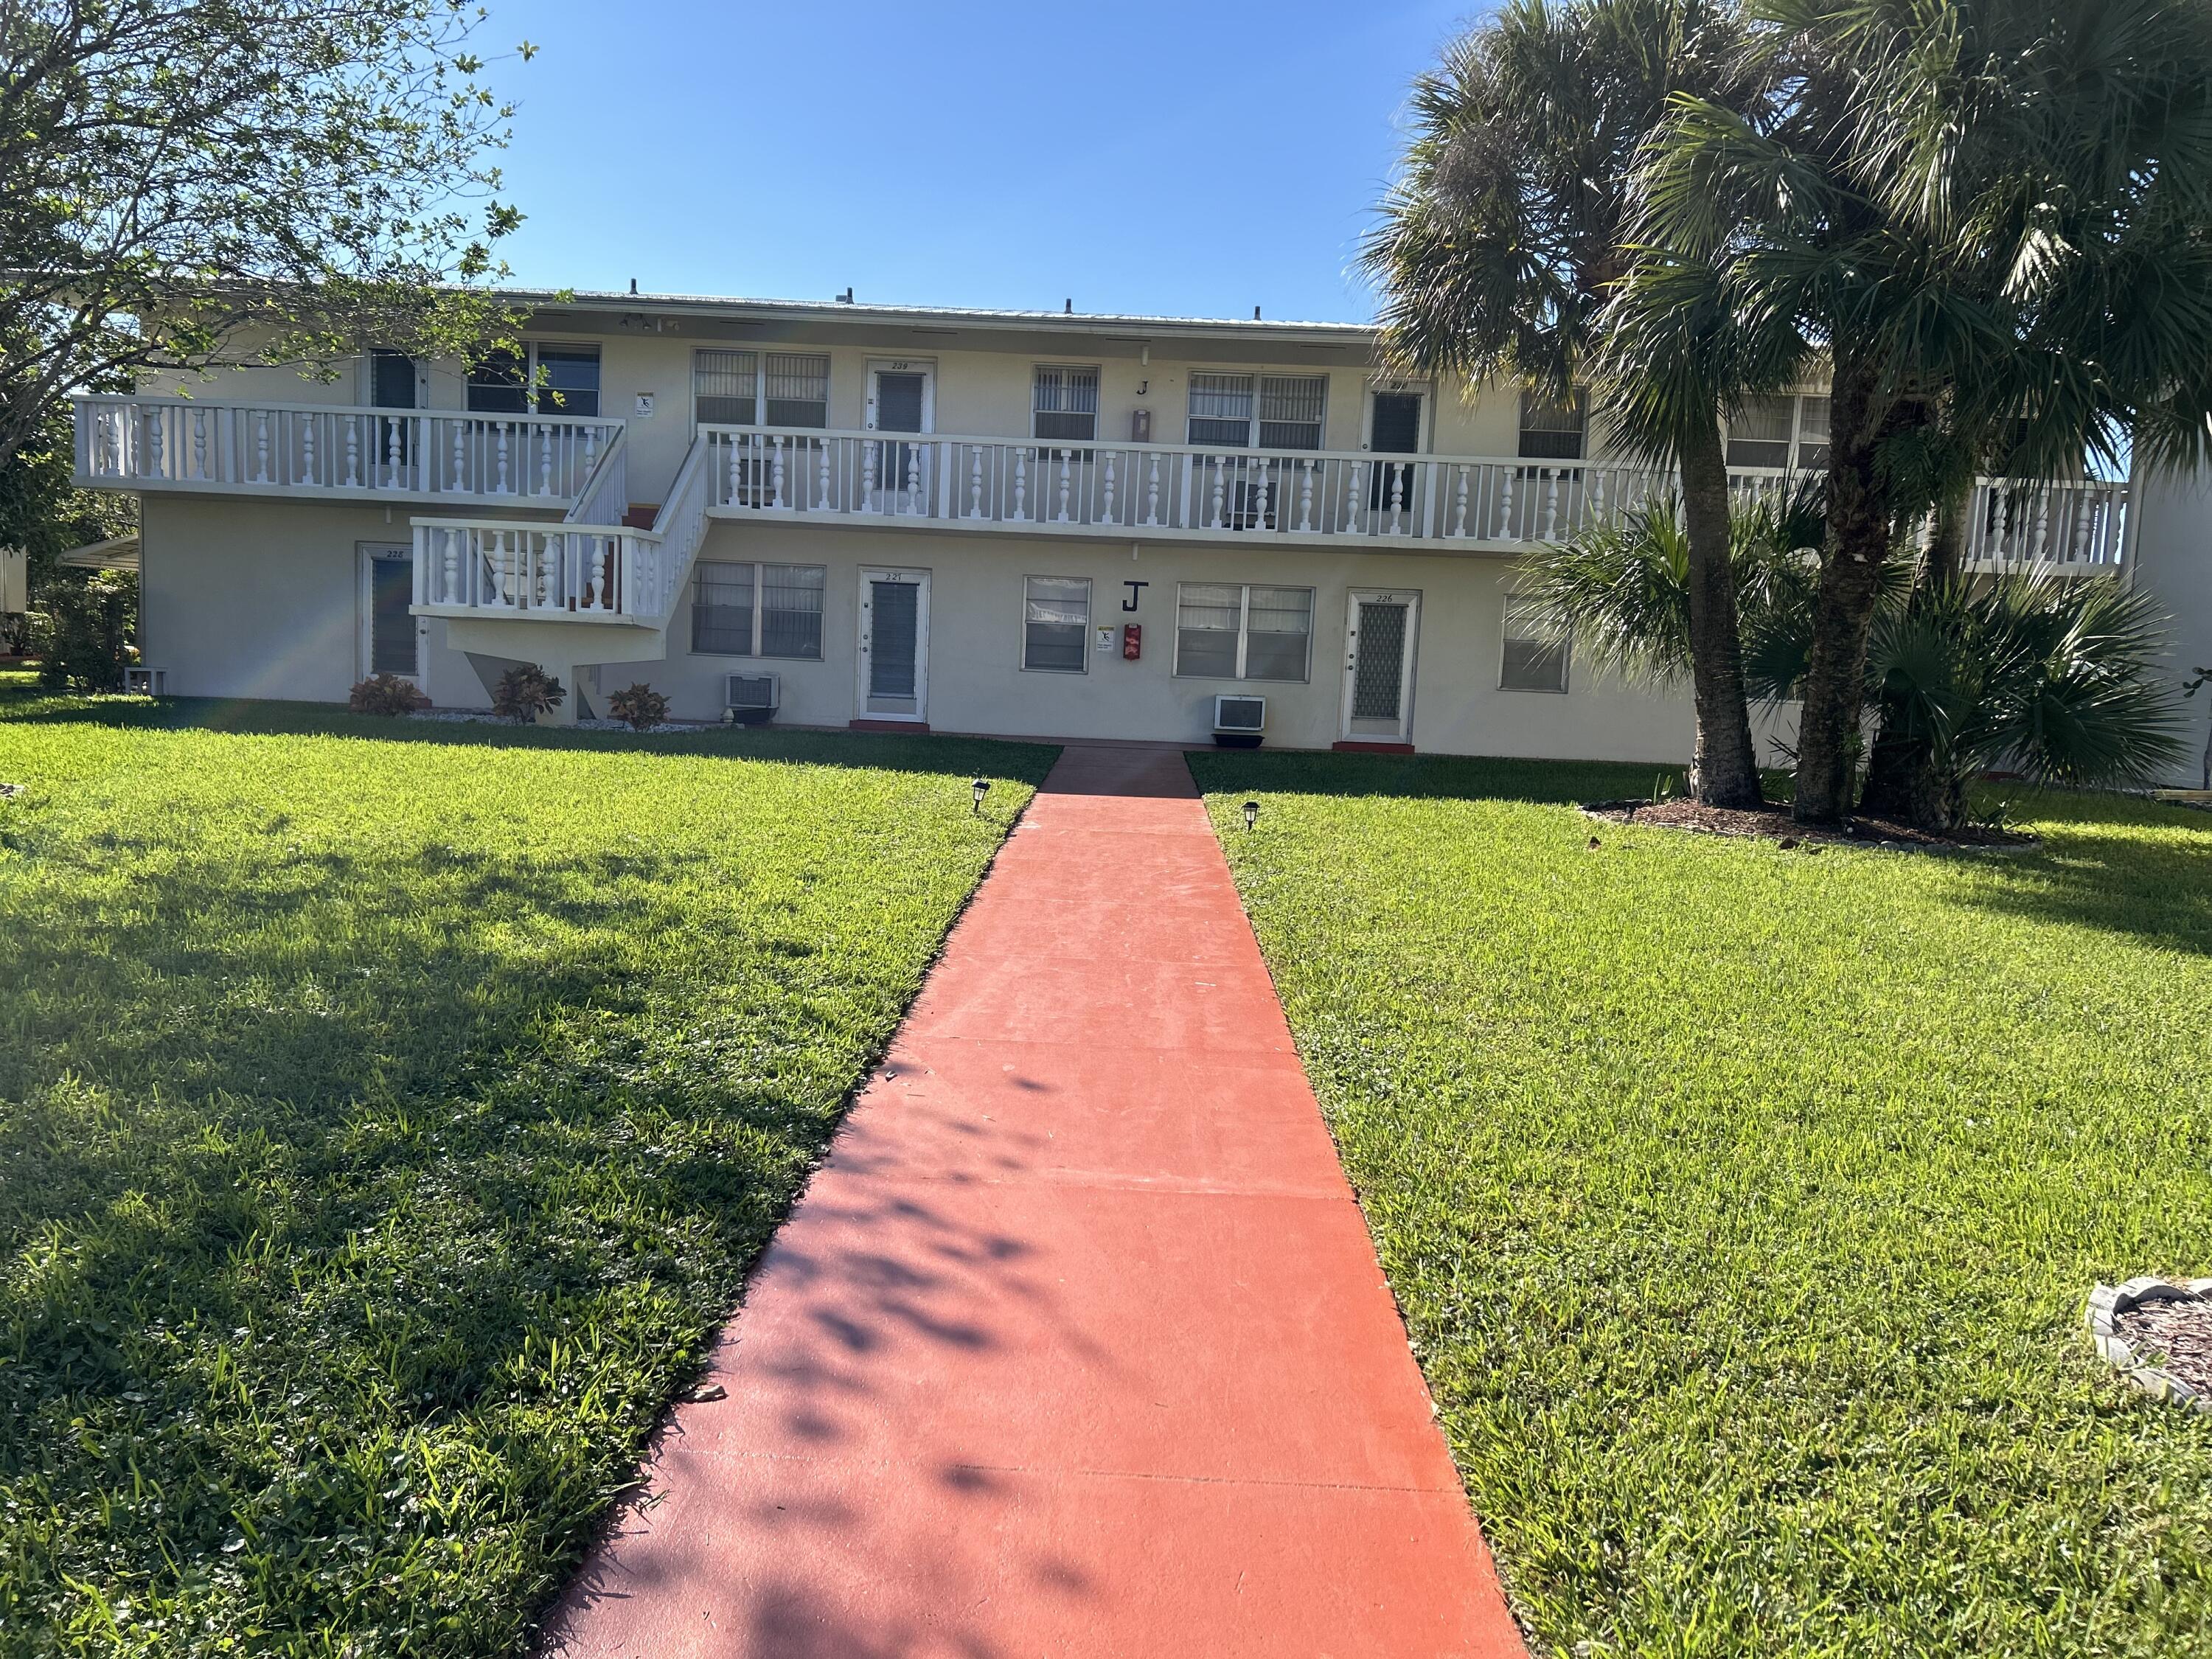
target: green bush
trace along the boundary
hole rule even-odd
[[[352,712],[388,716],[402,716],[432,706],[431,700],[416,684],[396,674],[386,672],[374,675],[356,684],[349,691],[349,706]]]
[[[534,664],[519,664],[504,672],[493,695],[492,708],[494,714],[525,724],[565,702],[566,691],[561,681]]]
[[[610,694],[607,703],[611,717],[627,723],[635,730],[645,731],[663,723],[669,718],[670,702],[666,696],[653,690],[647,683],[637,683]]]
[[[103,571],[82,579],[56,582],[46,590],[46,610],[32,614],[28,641],[40,661],[40,684],[49,689],[92,692],[116,692],[124,689],[125,668],[135,659],[134,639],[137,617],[137,581],[131,574]]]

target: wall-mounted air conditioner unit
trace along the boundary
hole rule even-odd
[[[726,709],[731,721],[750,725],[765,723],[772,718],[780,705],[780,675],[774,673],[755,674],[732,673],[726,676]]]
[[[1213,733],[1217,746],[1255,748],[1261,744],[1266,716],[1266,699],[1256,696],[1226,695],[1215,696]]]
[[[167,696],[167,676],[165,668],[145,666],[134,666],[125,669],[125,692],[160,696]]]

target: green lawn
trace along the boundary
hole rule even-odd
[[[833,1128],[849,1091],[888,1037],[941,937],[1054,751],[1040,747],[771,732],[652,738],[385,722],[313,710],[40,701],[13,676],[0,690],[0,781],[26,787],[0,807],[0,1654],[385,1656],[509,1654],[580,1551]],[[968,778],[997,777],[988,817],[970,816]]]
[[[2079,1324],[2089,1285],[2139,1273],[2212,1275],[2212,817],[2085,798],[2026,796],[2016,812],[2048,839],[2039,853],[1967,860],[1777,846],[1596,825],[1556,802],[1650,793],[1651,769],[1218,754],[1196,769],[1511,1595],[1540,1644],[1559,1654],[1695,1656],[2171,1655],[2212,1652],[2212,1421],[2137,1396],[2094,1362]],[[1250,793],[1264,806],[1250,836],[1236,808]]]

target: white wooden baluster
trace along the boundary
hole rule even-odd
[[[2038,492],[2032,544],[2032,559],[2038,563],[2045,561],[2048,539],[2049,517],[2051,491],[2047,488]]]
[[[496,425],[496,494],[510,494],[509,474],[509,433],[512,423],[502,422]]]
[[[779,434],[773,436],[770,462],[771,505],[779,509],[787,506],[785,494],[785,435]]]
[[[1013,485],[1012,520],[1018,522],[1026,521],[1027,467],[1030,452],[1026,447],[1017,446],[1013,452],[1015,466]]]
[[[1115,509],[1116,480],[1116,451],[1108,450],[1103,453],[1103,522],[1109,524],[1117,522]]]
[[[196,409],[192,414],[193,436],[193,477],[204,481],[207,477],[206,461],[207,435],[205,410]]]
[[[347,488],[358,488],[360,483],[359,469],[360,432],[358,416],[345,420],[346,449],[346,470],[345,483]]]
[[[270,446],[268,426],[268,411],[258,409],[255,412],[257,429],[257,469],[255,477],[257,482],[269,483],[268,465]]]
[[[1271,527],[1270,507],[1269,458],[1264,457],[1258,458],[1255,500],[1249,527],[1264,530]]]
[[[1389,514],[1387,533],[1395,536],[1403,533],[1403,513],[1407,491],[1408,468],[1405,463],[1392,462],[1384,464],[1389,479],[1389,491],[1388,497]]]
[[[1559,485],[1562,469],[1550,468],[1546,470],[1547,484],[1544,513],[1545,540],[1557,539],[1559,499]]]
[[[1514,495],[1517,468],[1509,466],[1499,469],[1500,539],[1511,540],[1525,539],[1517,534],[1515,521]]]
[[[907,500],[906,510],[909,514],[919,515],[921,511],[920,477],[920,463],[921,446],[917,443],[900,445],[905,461],[905,493]]]
[[[538,495],[551,495],[552,449],[554,441],[554,429],[550,424],[540,422],[537,429],[538,443],[539,475]]]
[[[1146,496],[1146,514],[1145,522],[1147,526],[1157,526],[1159,523],[1158,510],[1161,484],[1160,477],[1160,454],[1156,451],[1151,453]]]
[[[462,532],[449,526],[444,532],[443,586],[441,601],[449,604],[457,602],[453,597],[459,586],[460,571],[460,543]]]
[[[2069,562],[2079,562],[2088,556],[2089,532],[2095,515],[2094,507],[2096,495],[2087,490],[2070,493],[2073,531],[2069,544]]]
[[[1456,466],[1453,535],[1461,538],[1467,537],[1468,522],[1468,514],[1470,468],[1465,463]]]
[[[1350,471],[1350,487],[1346,495],[1340,533],[1353,533],[1359,526],[1360,501],[1364,496],[1370,463],[1363,460],[1353,464]]]
[[[304,481],[311,485],[319,482],[316,476],[316,437],[319,418],[311,413],[302,418],[301,430]]]
[[[158,478],[162,476],[163,430],[161,410],[157,407],[148,411],[146,428],[149,441],[148,453],[149,474]]]
[[[399,487],[402,462],[402,431],[399,421],[389,416],[382,418],[384,431],[384,470],[381,483],[383,488],[392,489]]]
[[[1314,462],[1310,459],[1301,460],[1299,470],[1299,509],[1297,528],[1300,532],[1310,532],[1312,528],[1311,514]]]
[[[983,515],[981,501],[982,483],[982,446],[970,445],[969,503],[967,516],[971,519],[981,519]]]
[[[1208,527],[1218,530],[1222,527],[1224,504],[1226,483],[1226,458],[1217,454],[1210,458],[1214,467],[1210,495],[1210,514]]]
[[[1054,521],[1063,523],[1070,522],[1070,507],[1072,451],[1063,447],[1058,452],[1059,467],[1057,490],[1058,507]]]
[[[466,423],[457,420],[452,425],[451,472],[448,481],[448,488],[457,491],[461,489],[465,474],[465,444]]]
[[[601,434],[599,428],[595,426],[585,429],[584,451],[581,467],[574,483],[574,492],[580,494],[596,467],[601,443]]]
[[[873,500],[878,462],[878,442],[868,439],[863,444],[862,495],[861,510],[865,514],[876,511]]]

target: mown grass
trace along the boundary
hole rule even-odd
[[[313,710],[42,701],[18,684],[0,691],[0,781],[25,787],[0,806],[0,1654],[488,1655],[510,1653],[573,1561],[834,1127],[848,1092],[888,1036],[947,927],[1054,752],[1036,747],[768,732],[651,738],[384,723]],[[997,778],[988,817],[970,816],[968,778]]]
[[[1597,824],[1559,803],[1650,793],[1650,769],[1220,755],[1194,763],[1510,1590],[1540,1651],[1638,1656],[2168,1655],[2212,1652],[2212,1420],[2147,1400],[2100,1368],[2079,1328],[2088,1286],[2142,1273],[2212,1274],[2212,817],[2106,799],[2027,794],[2014,812],[2047,839],[2039,853],[1960,859],[1843,849],[1823,853]],[[1263,810],[1249,836],[1236,809],[1251,793]]]

